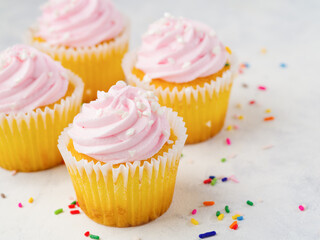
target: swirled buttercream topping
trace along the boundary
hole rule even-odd
[[[98,91],[98,99],[82,106],[82,111],[75,118],[72,126],[68,133],[73,142],[74,148],[79,152],[87,155],[93,158],[104,162],[121,163],[138,160],[145,160],[155,155],[162,147],[169,138],[170,132],[170,127],[168,121],[153,92],[143,90],[135,87],[128,86],[122,81],[118,81],[107,93]]]
[[[55,102],[64,97],[67,91],[68,87],[67,71],[62,67],[60,63],[55,61],[47,55],[31,47],[22,45],[16,45],[7,49],[0,54],[0,113],[6,113],[27,112],[33,110],[38,107],[45,106]]]

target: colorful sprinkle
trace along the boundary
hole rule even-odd
[[[256,101],[252,100],[248,103],[251,105],[255,104],[255,102]]]
[[[6,195],[3,193],[1,193],[1,197],[4,198],[6,198]]]
[[[231,145],[231,140],[228,138],[226,138],[226,143],[227,145]]]
[[[222,158],[221,161],[222,162],[226,162],[227,159],[226,158]]]
[[[228,179],[236,183],[239,183],[239,181],[234,175],[230,175],[232,176],[228,177]]]
[[[234,221],[229,227],[230,229],[234,229],[234,227],[237,223],[237,221]]]
[[[266,48],[263,48],[260,50],[262,54],[266,54],[267,51]]]
[[[202,182],[205,184],[210,184],[212,180],[210,178],[205,180]]]
[[[230,64],[228,63],[226,63],[225,66],[226,67],[230,66]]]
[[[226,182],[228,179],[229,178],[225,177],[221,179],[223,181],[221,182]]]
[[[214,176],[209,176],[210,179],[214,179],[216,177]]]
[[[34,201],[34,200],[31,196],[28,201],[29,203],[33,203]]]
[[[199,238],[202,239],[214,236],[216,235],[216,232],[214,231],[210,231],[212,232],[208,232],[201,234],[199,234]]]
[[[76,200],[72,202],[71,201],[70,205],[74,205],[78,202]]]
[[[217,179],[216,178],[212,179],[212,180],[210,184],[213,186],[217,183]]]
[[[270,117],[268,117],[264,118],[264,121],[270,121],[274,120],[274,117],[272,116]]]
[[[84,233],[84,236],[89,237],[90,233],[89,231],[88,231]]]
[[[242,108],[242,106],[239,102],[237,105],[236,103],[236,107],[240,109]]]
[[[56,215],[57,215],[63,212],[63,209],[61,208],[54,211],[55,216]]]
[[[205,206],[212,206],[216,203],[213,201],[204,201],[203,204]]]
[[[13,170],[11,173],[12,176],[15,176],[18,172],[19,171]]]
[[[270,113],[271,111],[271,109],[267,109],[266,108],[265,113]]]
[[[236,214],[232,216],[232,219],[235,220],[242,215]]]
[[[181,152],[181,158],[184,156]]]
[[[193,218],[191,218],[190,222],[194,225],[198,225],[200,223],[198,221]]]
[[[221,214],[216,218],[220,221],[222,221],[224,217],[224,214]]]
[[[230,213],[230,210],[228,205],[226,205],[225,208],[226,213]]]
[[[69,212],[73,215],[78,214],[80,214],[80,211],[78,210],[73,210]]]
[[[266,150],[271,148],[275,145],[267,145],[261,148],[264,150]]]
[[[239,221],[242,221],[244,219],[243,216],[241,216],[237,217],[238,222]]]
[[[232,229],[235,230],[239,229],[238,228],[238,224],[235,224]]]
[[[239,120],[243,120],[244,117],[241,115],[239,116],[238,117]]]
[[[216,214],[217,217],[221,214],[220,211],[217,211]]]
[[[233,127],[236,131],[237,129],[238,131],[239,127],[238,125],[234,125]]]
[[[255,204],[251,201],[249,199],[246,203],[251,206],[253,206]]]
[[[250,67],[250,64],[246,63],[244,63],[245,67],[248,68]]]
[[[263,91],[267,89],[265,86],[259,85],[261,86],[258,86],[259,91],[260,90],[264,90]]]
[[[90,234],[89,238],[90,237],[92,239],[94,239],[99,240],[100,238],[100,237],[96,235]]]
[[[20,208],[24,207],[23,206],[22,203],[19,203],[18,206]]]
[[[281,63],[280,66],[282,68],[286,68],[288,66],[284,63]]]
[[[193,215],[195,215],[197,212],[196,208],[195,210],[194,208],[191,213]]]
[[[227,46],[225,47],[226,51],[230,54],[232,54],[232,53],[231,49]]]
[[[243,69],[240,67],[238,71],[241,75],[243,73]]]
[[[79,204],[78,200],[76,203],[76,204],[79,208],[80,207]]]
[[[305,210],[305,206],[303,205],[299,205],[299,207],[300,211],[304,211]]]
[[[248,88],[248,84],[244,83],[243,82],[242,87],[247,88]]]
[[[228,131],[232,130],[233,126],[232,128],[232,125],[228,125],[226,129]]]
[[[71,209],[75,208],[75,205],[73,204],[71,204],[67,206],[69,207],[67,208]]]

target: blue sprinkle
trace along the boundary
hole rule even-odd
[[[221,179],[223,183],[224,182],[225,182],[229,179],[226,177]]]
[[[209,176],[210,179],[214,179],[216,177],[214,176]]]
[[[251,66],[247,63],[244,63],[245,67],[248,68]]]
[[[199,238],[202,239],[207,238],[213,236],[217,235],[216,234],[216,232],[214,231],[210,232],[208,232],[201,234],[199,234]]]
[[[237,220],[242,221],[243,220],[243,216],[239,216],[238,218],[237,216]]]
[[[285,68],[288,66],[284,63],[282,63],[281,62],[280,67]]]

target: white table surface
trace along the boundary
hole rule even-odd
[[[82,235],[88,230],[105,240],[112,239],[116,240],[197,239],[199,233],[215,230],[218,234],[211,239],[259,239],[263,240],[278,239],[320,239],[320,183],[319,179],[320,167],[319,119],[320,83],[316,65],[319,61],[319,15],[320,4],[318,0],[311,1],[198,0],[163,0],[159,1],[141,0],[115,0],[116,5],[132,19],[132,47],[137,47],[140,41],[140,37],[150,22],[156,20],[166,11],[206,22],[214,28],[222,40],[236,52],[241,61],[247,62],[251,65],[236,81],[233,88],[226,124],[237,124],[240,129],[232,131],[223,130],[218,136],[206,142],[185,147],[177,178],[175,193],[172,205],[166,213],[156,220],[143,226],[121,229],[102,226],[90,220],[85,214],[71,215],[67,211],[57,216],[52,213],[58,208],[66,208],[75,195],[66,167],[61,166],[45,171],[34,173],[19,173],[13,177],[9,171],[0,170],[0,191],[7,195],[6,199],[0,199],[0,239],[10,240],[21,239],[89,239]],[[0,50],[19,42],[24,32],[34,21],[39,14],[38,7],[42,1],[38,0],[0,0]],[[215,212],[223,208],[228,203],[232,213],[241,212],[246,219],[239,223],[239,229],[235,231],[228,228],[232,221],[230,213],[221,222],[216,219]],[[230,182],[220,183],[213,187],[201,183],[208,175],[229,176],[233,174],[239,179],[239,183]],[[190,211],[196,207],[199,211],[194,217],[200,224],[194,227],[190,222]],[[215,206],[206,208],[200,206],[204,200],[215,200]],[[263,118],[270,115],[275,116],[275,121],[264,123]],[[244,120],[237,120],[232,117],[236,114],[244,115]],[[257,85],[266,85],[267,91],[261,91],[257,89]],[[306,204],[306,209],[303,213],[297,208],[301,204]],[[256,204],[252,207],[245,204],[248,198]],[[229,147],[224,143],[228,136],[233,144]],[[287,68],[278,67],[281,62],[287,63]],[[275,146],[263,151],[263,147],[270,144]],[[249,100],[256,100],[256,105],[248,105]],[[35,198],[32,205],[26,201],[31,197]],[[260,52],[261,47],[267,49],[266,55]],[[234,106],[239,103],[244,106],[241,110]],[[24,208],[18,208],[18,202],[23,202]],[[221,157],[227,157],[225,163],[220,162]],[[267,108],[272,110],[271,114],[264,113]],[[243,82],[249,85],[247,89],[242,87]],[[234,159],[227,156],[238,154]]]

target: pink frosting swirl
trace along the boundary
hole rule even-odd
[[[147,76],[147,80],[159,78],[163,79],[169,82],[181,83],[188,82],[200,77],[205,77],[215,73],[222,69],[226,62],[228,54],[223,45],[210,27],[202,23],[182,18],[173,17],[165,14],[165,18],[161,19],[150,25],[148,31],[143,37],[142,45],[139,50],[137,56],[136,68],[142,70]]]
[[[60,63],[55,61],[45,54],[33,48],[22,45],[16,45],[7,49],[0,54],[0,113],[8,113],[27,112],[33,110],[38,107],[48,105],[57,101],[66,94],[68,87],[67,71],[62,67]]]
[[[127,86],[123,81],[119,81],[107,93],[98,91],[98,99],[87,104],[84,104],[81,112],[75,118],[72,126],[68,133],[73,141],[75,149],[79,152],[104,162],[121,163],[132,161],[148,159],[157,153],[169,138],[170,132],[170,128],[169,123],[164,114],[164,109],[160,107],[152,91],[146,91],[135,87]]]
[[[37,36],[42,38],[51,45],[67,46],[72,47],[86,47],[93,46],[107,40],[113,39],[120,34],[124,27],[124,20],[122,15],[117,11],[112,3],[108,0],[51,0],[42,8],[43,14],[38,20],[39,30],[38,28]]]

